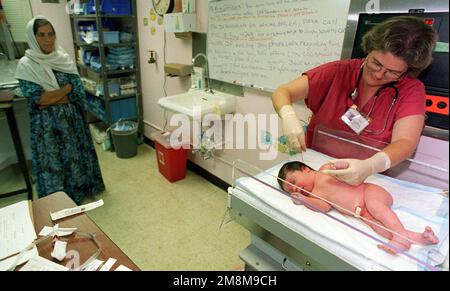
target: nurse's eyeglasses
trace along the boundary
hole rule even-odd
[[[367,59],[366,62],[367,69],[372,72],[379,72],[384,69],[384,76],[386,79],[393,80],[397,80],[401,78],[406,72],[400,72],[391,70],[386,68],[380,63],[375,59],[374,58],[371,60]]]

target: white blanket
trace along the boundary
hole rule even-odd
[[[249,177],[237,179],[236,188],[245,191],[236,191],[232,193],[291,228],[305,237],[361,270],[425,270],[424,265],[404,255],[392,255],[378,248],[378,242],[322,214],[310,210],[303,206],[295,205],[290,198],[275,190]],[[394,198],[393,208],[406,228],[413,231],[422,232],[426,226],[431,226],[441,241],[438,245],[426,246],[413,245],[408,254],[432,266],[437,266],[443,263],[449,250],[449,242],[448,238],[449,228],[449,206],[448,199],[440,195],[441,190],[395,179],[378,174],[369,178],[367,182],[378,184],[391,193]],[[329,214],[383,241],[388,241],[378,235],[367,225],[359,219],[341,214],[333,209]],[[329,162],[331,158],[315,151],[309,150],[303,156],[303,162],[317,170],[322,165]],[[279,189],[278,183],[273,176],[277,176],[283,163],[255,176],[259,179]],[[300,155],[290,160],[300,160]]]

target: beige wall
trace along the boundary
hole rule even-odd
[[[144,120],[158,127],[164,127],[164,114],[157,104],[158,99],[165,96],[164,87],[164,82],[166,81],[165,87],[168,96],[187,91],[190,86],[190,78],[165,78],[164,69],[164,56],[166,53],[166,63],[179,63],[190,64],[192,56],[191,51],[192,45],[192,40],[183,40],[175,38],[174,33],[167,33],[165,38],[165,34],[163,26],[150,19],[150,11],[152,8],[152,1],[137,1],[139,36],[141,73],[143,100]],[[148,52],[150,50],[156,51],[157,64],[148,64],[149,55]],[[151,128],[146,127],[146,136],[150,137]],[[156,28],[155,36],[151,34],[151,27]],[[148,25],[144,26],[144,18],[148,18]]]
[[[66,1],[60,1],[60,3],[42,3],[41,0],[30,0],[33,17],[38,15],[42,15],[48,18],[53,25],[56,31],[57,39],[59,45],[75,60],[75,56],[73,44],[73,40],[69,16],[66,12]]]

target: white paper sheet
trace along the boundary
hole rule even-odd
[[[82,269],[80,270],[83,271],[97,271],[104,263],[104,261],[96,259],[94,260]]]
[[[35,256],[38,256],[38,251],[36,245],[35,247],[31,249],[31,250],[24,253],[21,258],[17,263],[17,265],[20,265],[26,262]],[[0,262],[0,271],[6,271],[10,269],[11,267],[15,262],[18,255],[17,255],[9,258]]]
[[[36,256],[32,258],[19,270],[22,271],[68,271],[68,268],[64,266],[55,263],[45,258],[38,256]]]
[[[68,236],[72,234],[73,232],[77,230],[77,228],[60,228],[58,223],[52,227],[46,226],[43,227],[39,234],[39,236],[48,236],[52,234],[61,237]]]
[[[29,205],[28,201],[22,201],[0,209],[0,260],[12,255],[21,251],[36,239],[36,235],[32,220],[31,219]]]
[[[117,260],[113,258],[109,258],[106,262],[101,268],[100,271],[109,271],[116,262]]]
[[[123,265],[120,265],[119,267],[114,270],[117,271],[133,271],[127,267]]]

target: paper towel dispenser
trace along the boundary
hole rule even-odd
[[[175,63],[168,63],[170,64],[165,64],[164,69],[165,73],[169,75],[180,76],[187,76],[191,74],[192,70],[192,65],[188,65]]]

